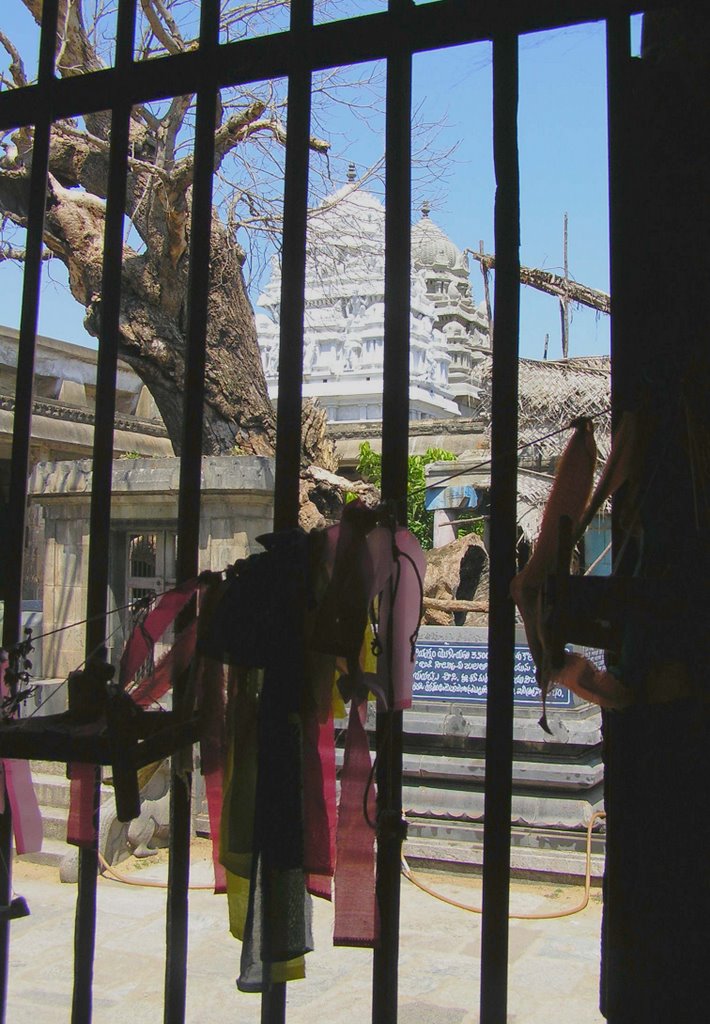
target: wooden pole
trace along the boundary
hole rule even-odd
[[[565,285],[563,294],[560,300],[562,335],[562,358],[567,360],[569,353],[569,278],[568,255],[568,213],[565,211],[563,223],[563,273]]]
[[[480,263],[483,280],[484,294],[489,325],[489,338],[491,345],[493,338],[493,319],[490,292],[488,267],[485,261],[481,258]],[[484,244],[483,240],[479,240],[479,252],[482,257],[484,254]]]
[[[562,299],[566,293],[569,300],[607,314],[610,314],[610,296],[606,293],[569,279],[566,282],[564,276],[539,269],[520,265],[520,280],[522,284]],[[464,251],[478,261],[488,271],[496,268],[496,259],[494,255],[467,248]]]

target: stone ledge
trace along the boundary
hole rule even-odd
[[[274,459],[263,456],[207,456],[202,458],[201,489],[203,494],[231,492],[272,495],[274,486]],[[114,460],[112,475],[112,493],[117,494],[177,493],[179,489],[180,459],[167,457],[155,459],[146,458]],[[92,459],[83,460],[38,463],[31,475],[29,483],[29,495],[45,499],[57,495],[89,495],[92,487]]]

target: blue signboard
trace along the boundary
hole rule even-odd
[[[421,642],[417,644],[413,688],[413,697],[429,701],[441,701],[461,703],[485,703],[487,693],[488,649],[485,644],[447,642],[437,643]],[[539,705],[541,700],[540,689],[535,678],[535,667],[528,646],[516,644],[514,670],[514,701],[516,705]],[[553,685],[547,696],[547,706],[564,707],[572,706],[572,693],[565,688]]]

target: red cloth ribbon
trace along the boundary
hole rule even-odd
[[[198,679],[198,702],[201,707],[201,723],[200,750],[201,772],[204,778],[212,845],[212,853],[215,878],[215,893],[227,892],[226,872],[219,859],[219,841],[220,837],[226,743],[225,724],[225,683],[222,663],[206,657],[201,658]]]
[[[194,653],[196,641],[196,622],[194,618],[187,627],[177,636],[173,645],[156,666],[154,672],[130,691],[130,695],[134,702],[142,707],[147,707],[161,699],[168,691],[172,687],[174,678],[186,670],[190,663]]]
[[[81,847],[92,848],[97,840],[94,811],[96,780],[96,767],[90,764],[72,763],[67,766],[70,779],[70,806],[67,827],[67,843]]]
[[[337,856],[335,874],[335,900],[334,945],[374,947],[380,935],[375,891],[374,830],[364,821],[363,806],[371,770],[371,764],[368,740],[364,725],[367,703],[358,704],[353,700],[351,705],[342,776],[337,835]],[[371,822],[375,821],[376,805],[374,785],[370,785],[367,795],[367,811]]]
[[[163,594],[138,628],[134,628],[122,656],[119,672],[119,682],[122,687],[132,680],[156,643],[197,590],[199,580],[193,579]],[[68,766],[70,780],[70,805],[67,832],[67,842],[82,847],[93,847],[97,841],[94,810],[95,766],[89,764],[73,763]],[[133,695],[136,702],[145,705],[157,700],[169,689],[174,675],[188,664],[195,641],[194,626],[183,631],[173,647],[149,678],[141,682]]]
[[[226,870],[219,858],[219,842],[221,821],[224,781],[224,774],[221,767],[204,775],[212,845],[212,854],[215,882],[215,894],[223,894],[227,892],[227,885]]]
[[[43,833],[41,815],[32,782],[30,767],[28,760],[2,759],[4,779],[0,781],[3,810],[5,792],[11,809],[16,851],[19,854],[37,852],[41,850]],[[0,662],[0,698],[6,697],[5,672],[9,662],[6,656]]]
[[[307,888],[311,894],[331,900],[331,881],[335,865],[336,807],[336,777],[333,716],[331,712],[325,722],[319,723],[315,712],[305,717],[303,728],[304,819],[304,866]]]
[[[136,673],[164,632],[169,627],[197,590],[199,584],[197,579],[192,579],[163,594],[138,628],[134,629],[122,656],[119,671],[119,683],[122,688],[133,679]]]

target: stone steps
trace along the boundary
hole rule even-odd
[[[39,853],[21,855],[23,861],[40,864],[59,865],[68,852],[72,849],[66,842],[67,822],[70,798],[70,783],[66,776],[66,764],[59,762],[30,761],[33,784],[41,812],[43,827],[43,848]],[[109,787],[102,787],[102,806],[109,800],[113,800],[113,790]]]

